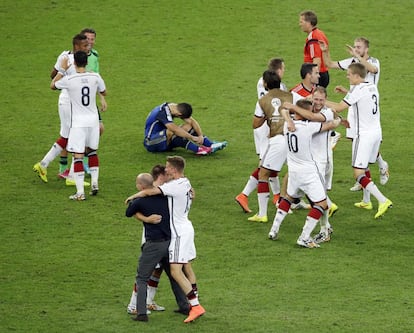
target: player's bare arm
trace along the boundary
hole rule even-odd
[[[168,127],[166,128],[175,134],[176,135],[187,139],[192,141],[196,142],[196,141],[198,137],[196,137],[192,135],[182,128],[176,124],[174,123],[169,123],[164,126]]]
[[[266,118],[264,117],[259,117],[255,115],[253,118],[253,129],[254,129],[258,128],[262,126],[266,120]]]
[[[330,108],[335,112],[341,112],[349,108],[349,105],[343,101],[339,102],[340,103],[329,101],[327,100],[325,103],[326,106]]]
[[[296,128],[291,116],[290,115],[291,113],[289,108],[292,106],[293,106],[293,104],[288,102],[284,102],[282,105],[282,107],[280,109],[280,113],[283,119],[286,121],[288,130],[293,133],[296,129]]]
[[[325,116],[323,114],[319,113],[315,113],[309,110],[304,109],[298,106],[291,103],[285,102],[282,106],[286,108],[290,110],[288,111],[293,111],[300,115],[302,117],[309,120],[319,122],[325,122],[326,120]]]
[[[155,224],[157,224],[161,222],[162,216],[157,214],[153,214],[148,216],[146,216],[139,212],[136,212],[134,216],[136,219],[146,223]]]
[[[320,40],[319,42],[318,40],[321,49],[324,62],[328,68],[340,69],[338,62],[332,61],[329,50],[327,45],[324,41]]]

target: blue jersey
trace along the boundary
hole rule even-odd
[[[148,116],[146,120],[145,127],[145,132],[144,145],[148,151],[154,152],[161,151],[166,151],[168,147],[167,142],[167,135],[166,133],[167,129],[166,125],[173,122],[173,117],[167,103],[165,103],[159,106],[158,106],[151,111]]]

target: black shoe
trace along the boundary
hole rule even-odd
[[[144,314],[140,314],[135,317],[130,318],[135,321],[137,321],[148,322],[149,320],[148,315]]]
[[[180,308],[173,311],[176,313],[180,313],[184,315],[188,315],[190,311],[190,308],[184,308],[186,309]]]

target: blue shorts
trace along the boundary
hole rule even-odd
[[[168,148],[166,130],[163,130],[158,132],[151,134],[151,137],[146,137],[144,140],[144,145],[148,152],[163,152],[168,150]]]

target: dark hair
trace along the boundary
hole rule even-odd
[[[74,55],[74,60],[77,67],[86,67],[87,63],[88,57],[86,53],[82,51],[76,51]]]
[[[157,180],[160,175],[164,175],[165,173],[165,166],[160,164],[158,164],[154,166],[151,171],[151,174],[155,182],[156,179]]]
[[[80,41],[87,40],[87,37],[83,34],[78,34],[73,37],[72,42],[73,46],[78,45],[82,42]]]
[[[303,80],[305,78],[307,74],[311,74],[313,70],[313,68],[318,66],[317,64],[313,63],[305,63],[301,65],[300,75]]]
[[[177,104],[177,106],[178,111],[182,114],[178,117],[182,119],[187,119],[191,117],[192,113],[192,107],[190,104],[186,103],[181,103]]]
[[[80,34],[91,33],[95,35],[96,37],[96,31],[92,28],[84,28],[80,33]]]
[[[300,16],[303,16],[305,21],[308,22],[314,27],[317,25],[318,21],[316,13],[312,11],[308,10],[304,11],[303,10],[300,14]]]
[[[265,87],[270,90],[271,89],[280,88],[280,78],[274,71],[266,70],[263,74],[263,80],[265,84]]]

